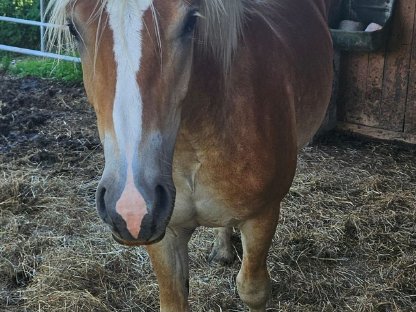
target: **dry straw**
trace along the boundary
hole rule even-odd
[[[94,208],[94,193],[103,165],[102,153],[94,125],[94,115],[79,87],[69,87],[49,82],[13,79],[2,76],[0,80],[0,101],[14,119],[7,123],[11,128],[9,134],[0,137],[0,311],[16,312],[99,311],[158,311],[158,286],[147,255],[143,248],[125,248],[114,243]],[[412,311],[416,305],[416,200],[416,149],[332,135],[312,146],[305,148],[300,155],[298,172],[292,188],[282,206],[281,218],[268,259],[272,281],[271,311]],[[243,311],[244,307],[236,292],[235,277],[240,266],[241,250],[237,231],[234,236],[236,260],[230,267],[206,263],[214,235],[211,230],[200,228],[190,243],[191,270],[190,299],[193,311]],[[28,130],[27,119],[41,113],[51,117]],[[30,83],[36,83],[36,88],[25,88]]]

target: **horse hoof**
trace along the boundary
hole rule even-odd
[[[232,264],[233,263],[235,258],[234,254],[231,250],[227,250],[219,248],[217,248],[214,246],[208,258],[208,262],[211,263],[216,263],[224,266],[228,266]]]

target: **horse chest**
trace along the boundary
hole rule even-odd
[[[191,226],[201,225],[214,227],[223,226],[235,226],[240,222],[250,217],[260,209],[265,198],[260,194],[261,186],[254,186],[258,177],[254,175],[244,166],[238,168],[225,165],[221,165],[221,160],[211,161],[207,157],[203,157],[186,141],[178,141],[175,153],[173,172],[174,181],[177,193],[175,207],[171,223],[180,224],[187,224]],[[217,157],[209,157],[213,160]]]
[[[223,197],[221,193],[216,187],[216,185],[208,185],[201,180],[198,171],[194,171],[187,174],[175,175],[174,179],[177,192],[176,201],[171,223],[193,226],[201,225],[210,227],[229,226],[233,226],[237,225],[239,220],[244,219],[243,213],[237,209],[235,204]]]

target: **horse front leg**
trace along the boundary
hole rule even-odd
[[[190,311],[188,300],[189,286],[188,247],[188,243],[193,231],[194,230],[178,229],[180,230],[168,228],[165,236],[162,241],[152,245],[147,246],[147,250],[150,256],[153,268],[157,277],[160,293],[160,312],[169,312]]]
[[[240,226],[243,249],[243,256],[241,268],[237,277],[237,286],[238,292],[242,300],[249,308],[249,312],[262,312],[266,311],[266,304],[269,297],[271,289],[270,284],[270,279],[266,262],[268,253],[276,228],[278,222],[280,203],[278,205],[270,208],[263,214],[257,218],[246,221]]]

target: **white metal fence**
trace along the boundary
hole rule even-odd
[[[46,51],[46,44],[45,31],[46,27],[55,27],[57,26],[45,22],[45,17],[44,0],[40,0],[40,9],[39,7],[40,15],[40,21],[36,21],[30,20],[20,19],[12,17],[0,16],[0,21],[29,25],[36,26],[40,28],[40,50],[35,50],[23,48],[0,44],[0,50],[29,55],[52,58],[57,59],[75,62],[80,62],[80,59],[76,57],[51,53]]]

